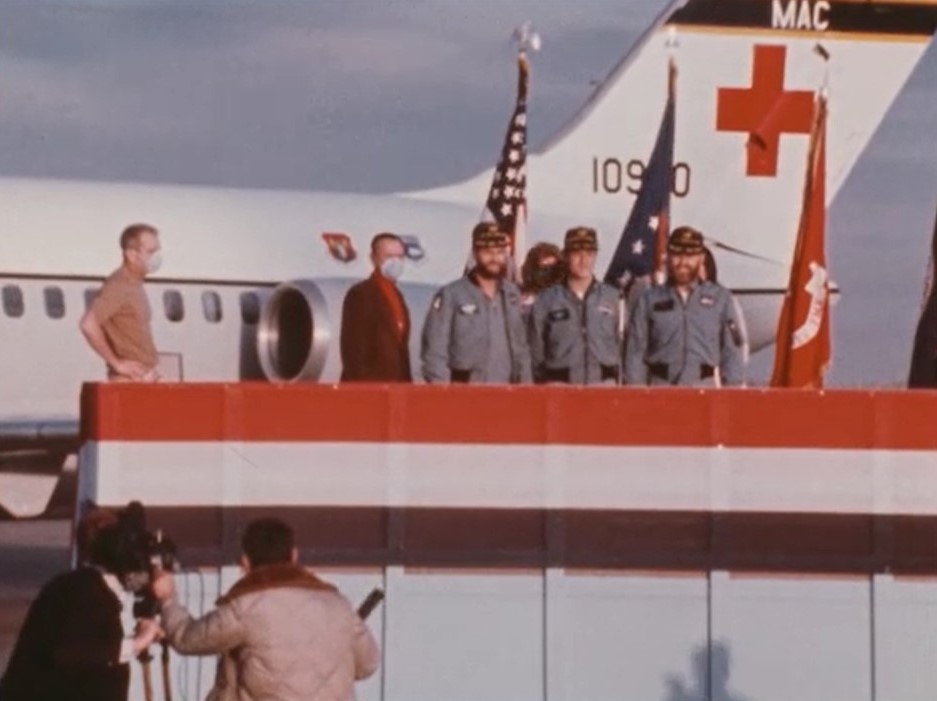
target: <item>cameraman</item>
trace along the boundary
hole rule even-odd
[[[373,636],[348,602],[336,589],[299,566],[291,529],[279,519],[267,518],[250,522],[243,536],[241,564],[245,574],[218,602],[218,608],[197,621],[176,601],[173,576],[162,572],[154,582],[153,593],[162,603],[162,623],[171,646],[180,653],[191,655],[221,654],[215,685],[208,700],[248,699],[286,701],[348,701],[354,698],[354,681],[372,675],[379,665],[379,651]]]
[[[125,638],[121,620],[124,591],[116,575],[117,516],[109,511],[95,509],[83,518],[75,531],[80,565],[77,569],[58,576],[44,587],[28,612],[5,674],[0,682],[0,701],[59,701],[63,699],[80,699],[84,701],[125,701],[128,693],[130,660],[154,642],[161,633],[155,621],[140,622],[134,638]]]

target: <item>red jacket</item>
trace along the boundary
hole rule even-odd
[[[340,344],[343,368],[341,376],[341,382],[412,382],[409,351],[410,319],[406,303],[399,291],[394,286],[394,293],[399,297],[405,316],[403,332],[398,331],[389,304],[374,278],[369,278],[349,288],[344,300]]]

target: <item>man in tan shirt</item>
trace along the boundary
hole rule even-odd
[[[148,224],[133,224],[123,231],[120,238],[123,260],[122,265],[109,276],[81,321],[80,328],[91,347],[107,364],[109,379],[119,381],[155,381],[159,379],[157,371],[158,357],[150,328],[151,312],[143,285],[146,275],[156,272],[161,264],[158,230]]]

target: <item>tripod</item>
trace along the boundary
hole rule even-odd
[[[153,657],[148,648],[136,657],[141,664],[143,676],[144,692],[145,701],[154,701],[154,693],[151,670],[151,664]],[[162,648],[161,657],[161,672],[164,697],[164,701],[172,701],[172,691],[169,664],[170,659],[168,643],[165,640],[160,643]]]

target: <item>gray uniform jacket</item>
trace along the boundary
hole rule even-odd
[[[425,381],[431,383],[459,382],[482,383],[487,382],[486,371],[490,361],[489,317],[491,302],[469,276],[465,276],[443,287],[434,297],[427,315],[422,334],[422,373]],[[508,357],[502,360],[510,365],[510,381],[515,384],[532,382],[531,365],[525,325],[522,317],[519,287],[508,281],[502,281],[499,294],[502,302],[508,345]]]
[[[629,322],[625,360],[625,383],[632,385],[715,385],[716,369],[722,386],[740,385],[744,382],[745,344],[743,324],[730,291],[715,282],[701,282],[693,287],[685,303],[670,284],[647,288],[640,297]]]
[[[622,298],[618,289],[595,280],[581,301],[565,284],[555,285],[542,292],[535,302],[529,324],[529,341],[535,379],[540,382],[565,382],[579,384],[618,383],[620,377],[621,355],[620,323],[624,313]]]

